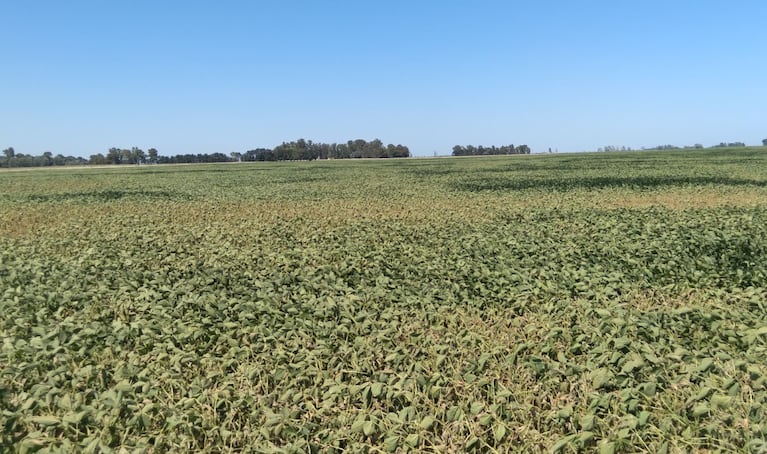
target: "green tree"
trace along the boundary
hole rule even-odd
[[[154,148],[149,148],[147,151],[148,157],[148,161],[151,163],[157,163],[158,161],[158,150]]]
[[[381,157],[382,154],[385,154],[385,150],[382,142],[378,138],[366,143],[362,146],[362,158],[376,158]]]
[[[15,151],[13,147],[9,147],[2,151],[3,152],[6,158],[6,165],[10,167],[10,163],[13,158],[15,157]]]
[[[108,151],[106,158],[109,164],[121,164],[122,160],[122,150],[115,147],[111,147]]]
[[[132,154],[130,149],[120,149],[120,163],[123,164],[130,164],[132,161]]]
[[[767,138],[762,140],[763,146],[767,146]]]
[[[102,165],[109,164],[110,162],[103,154],[99,153],[98,154],[92,155],[90,157],[88,163],[94,165]]]
[[[145,152],[141,149],[137,147],[133,147],[130,151],[130,162],[133,164],[142,164],[146,162],[146,156]]]
[[[394,158],[410,157],[409,148],[403,145],[399,144],[398,145],[388,144],[386,148],[386,153],[385,157]]]
[[[353,141],[350,139],[347,143],[349,150],[349,156],[352,158],[359,158],[363,157],[363,150],[367,142],[362,139],[357,139]]]

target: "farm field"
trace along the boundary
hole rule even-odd
[[[767,148],[752,149],[459,158],[55,169],[0,172],[0,451],[39,452],[337,452],[709,452],[759,452],[767,449]]]

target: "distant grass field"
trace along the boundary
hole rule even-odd
[[[0,172],[0,451],[39,452],[199,451],[310,452],[509,452],[651,452],[764,451],[767,444],[767,149],[608,153],[462,158],[56,169]]]

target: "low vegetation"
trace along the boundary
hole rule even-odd
[[[750,149],[373,161],[340,161],[59,169],[0,173],[0,451],[49,452],[175,451],[350,452],[508,452],[658,452],[759,451],[767,449],[767,321],[767,153]]]

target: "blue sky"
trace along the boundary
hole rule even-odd
[[[155,147],[163,154],[243,151],[301,138],[328,143],[361,138],[408,145],[415,155],[448,154],[454,144],[494,145],[527,143],[537,152],[550,148],[562,151],[594,150],[602,146],[713,145],[725,140],[759,144],[767,135],[767,4],[764,0],[570,1],[359,1],[77,1],[1,0],[0,13],[3,21],[0,55],[0,147],[13,146],[17,152],[89,156],[116,147]]]

